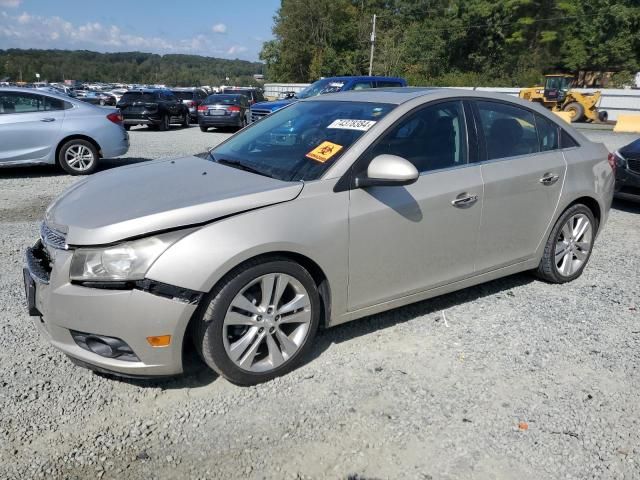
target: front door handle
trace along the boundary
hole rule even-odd
[[[41,121],[44,122],[53,122],[57,119],[53,118],[42,118]]]
[[[558,175],[550,173],[547,173],[538,181],[542,184],[547,186],[552,185],[558,181],[559,177]]]
[[[470,195],[467,193],[462,193],[455,198],[451,203],[454,207],[463,208],[470,207],[478,201],[478,195]]]

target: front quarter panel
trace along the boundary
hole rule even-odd
[[[349,192],[333,192],[335,181],[321,180],[306,184],[301,194],[294,200],[236,215],[205,226],[171,246],[154,264],[147,274],[148,278],[170,284],[207,293],[232,269],[245,261],[260,255],[277,252],[288,252],[305,256],[317,264],[326,276],[331,290],[331,310],[334,316],[346,312],[348,267],[348,208]]]

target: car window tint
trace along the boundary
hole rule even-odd
[[[531,154],[539,151],[539,147],[533,114],[527,110],[501,103],[485,101],[477,101],[482,131],[484,136],[488,160]]]
[[[373,88],[373,83],[369,81],[362,81],[358,82],[355,82],[352,87],[352,90],[360,90]]]
[[[60,110],[64,109],[64,101],[53,98],[35,94],[11,92],[2,92],[0,95],[0,114],[27,113],[51,110]]]
[[[547,151],[559,149],[559,129],[558,125],[546,118],[540,115],[536,115],[535,119],[538,135],[540,151]]]
[[[467,163],[466,140],[462,103],[458,101],[452,101],[429,106],[411,114],[388,132],[383,137],[372,150],[371,159],[382,154],[388,154],[400,156],[410,161],[415,165],[419,172],[423,172],[452,167]]]
[[[396,87],[400,87],[403,85],[402,84],[398,82],[388,81],[377,81],[376,84],[377,88]]]

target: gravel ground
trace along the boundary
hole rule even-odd
[[[640,204],[616,202],[584,275],[573,283],[560,286],[542,283],[524,273],[337,327],[319,334],[312,360],[292,374],[257,387],[239,388],[200,368],[178,379],[150,382],[116,380],[77,367],[39,338],[25,311],[21,281],[22,251],[37,238],[37,223],[48,203],[75,180],[51,168],[0,170],[0,479],[62,478],[146,479],[151,478],[274,478],[511,479],[571,478],[624,479],[640,478],[640,255]],[[169,132],[131,131],[132,149],[124,159],[106,162],[105,168],[159,157],[200,153],[227,135],[193,129]],[[586,134],[613,149],[627,143],[634,137],[589,130]]]

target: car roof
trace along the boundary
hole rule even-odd
[[[69,101],[75,100],[62,92],[55,92],[53,88],[40,88],[18,87],[0,87],[0,92],[28,93],[46,95]]]
[[[134,92],[143,93],[149,93],[168,92],[166,91],[171,92],[171,90],[167,88],[139,88],[135,89],[130,89],[125,93],[136,93]]]
[[[175,91],[184,92],[189,92],[197,90],[202,90],[202,88],[200,87],[177,87],[175,88],[171,88],[172,91],[177,92]]]
[[[383,88],[356,90],[325,94],[302,100],[303,101],[328,101],[333,100],[367,102],[386,103],[399,105],[415,98],[435,93],[449,90],[455,92],[453,89],[448,89],[420,87],[395,87],[391,88]],[[457,91],[458,95],[461,91]]]
[[[327,77],[320,80],[337,81],[364,80],[373,80],[371,81],[380,80],[385,80],[402,82],[406,82],[406,80],[402,78],[398,77],[380,76],[338,76],[334,77]]]

